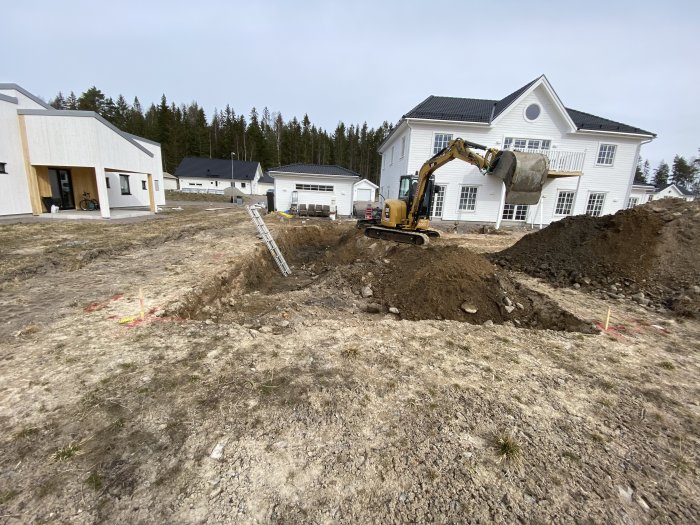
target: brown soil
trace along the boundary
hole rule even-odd
[[[674,199],[665,199],[642,206],[597,218],[585,216],[567,217],[523,238],[513,246],[492,256],[493,260],[508,268],[525,272],[535,276],[545,278],[558,285],[577,284],[591,289],[602,290],[608,295],[627,297],[643,292],[651,301],[653,306],[668,308],[683,316],[699,316],[697,287],[700,282],[700,260],[697,256],[700,251],[700,202],[690,202]]]
[[[316,248],[289,252],[297,281],[276,278],[244,211],[209,212],[185,209],[182,217],[155,221],[130,232],[135,243],[163,234],[162,244],[124,244],[124,251],[91,259],[79,268],[66,264],[28,279],[11,279],[0,286],[0,515],[1,524],[189,523],[696,523],[700,514],[698,375],[700,320],[678,319],[626,302],[615,309],[610,330],[601,334],[515,328],[508,321],[490,327],[451,320],[407,320],[395,315],[366,313],[367,305],[381,294],[380,281],[372,281],[377,297],[367,300],[356,295],[363,278],[392,261],[411,260],[409,250],[363,240],[324,221],[283,221],[274,215],[264,218],[287,251],[295,239],[319,240]],[[17,224],[4,233],[16,252],[35,254],[24,261],[30,266],[50,260],[52,243],[91,240],[122,231],[96,224],[78,232],[69,224],[56,222],[31,231]],[[582,318],[599,320],[608,305],[594,295],[516,274],[504,284],[537,290],[551,303]],[[448,253],[455,246],[501,249],[509,236],[448,235],[439,241]],[[197,319],[172,318],[163,312],[196,306]],[[144,322],[119,322],[138,313],[141,288],[147,312]],[[197,234],[175,237],[185,223],[198,227]],[[210,456],[215,447],[224,449],[218,460]],[[359,244],[338,243],[344,234]]]

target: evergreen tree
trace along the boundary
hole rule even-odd
[[[637,164],[635,169],[634,180],[633,182],[639,184],[644,184],[646,181],[644,177],[641,157],[638,157]]]
[[[55,98],[49,102],[49,106],[50,105],[56,109],[66,109],[65,104],[66,106],[66,102],[62,92],[59,91],[59,92]]]
[[[648,183],[650,179],[649,180],[650,172],[650,164],[648,160],[645,160],[643,164],[642,172],[645,183]]]
[[[668,185],[668,181],[670,170],[669,165],[662,160],[659,165],[654,172],[654,177],[653,184],[658,188],[663,188]]]
[[[94,86],[81,94],[77,101],[77,110],[93,111],[101,114],[104,112],[106,105],[106,96]]]
[[[65,102],[65,108],[63,109],[73,110],[77,110],[78,108],[78,102],[75,93],[71,91]]]
[[[678,186],[686,189],[690,189],[694,182],[697,171],[696,167],[688,163],[684,157],[677,155],[674,158],[671,176],[671,181]]]

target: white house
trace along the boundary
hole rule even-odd
[[[674,184],[671,184],[662,189],[658,189],[654,195],[654,200],[666,198],[679,198],[683,199],[687,201],[694,201],[696,196],[693,192],[686,189],[678,186]]]
[[[284,211],[291,209],[293,205],[304,204],[327,205],[337,210],[337,214],[348,216],[352,214],[353,204],[353,186],[360,178],[358,174],[350,170],[334,165],[294,164],[270,169],[269,173],[274,180],[275,206],[277,210]]]
[[[165,190],[179,190],[179,182],[177,178],[173,175],[167,172],[163,172],[163,176],[164,186]]]
[[[178,166],[175,172],[180,184],[180,191],[186,192],[224,194],[224,188],[233,187],[239,189],[242,193],[252,195],[261,195],[257,184],[262,175],[262,170],[259,162],[253,161],[244,161],[229,159],[215,159],[192,157],[185,157]]]
[[[373,183],[367,179],[362,179],[354,184],[353,189],[353,202],[374,202],[376,199],[376,193],[379,186]]]
[[[550,171],[539,204],[530,206],[501,205],[505,189],[501,179],[482,175],[477,168],[457,160],[442,167],[435,174],[436,189],[433,201],[433,218],[451,221],[471,221],[497,224],[502,220],[509,222],[549,223],[569,215],[587,213],[593,215],[613,213],[627,205],[641,145],[652,140],[656,135],[638,128],[565,107],[544,74],[501,100],[489,100],[430,96],[403,116],[379,149],[382,159],[380,194],[386,198],[397,198],[400,176],[416,173],[423,163],[457,137],[490,147],[544,153],[550,158]]]
[[[258,194],[262,195],[266,194],[270,190],[274,190],[274,180],[269,173],[265,173],[258,181],[257,187],[258,191]]]
[[[629,197],[627,203],[627,208],[631,208],[636,206],[641,205],[653,200],[656,189],[653,185],[645,184],[633,184],[631,188]]]
[[[29,214],[38,215],[49,212],[52,204],[64,209],[78,209],[84,192],[99,200],[101,216],[110,218],[110,208],[144,206],[155,212],[156,206],[165,204],[162,169],[161,149],[159,144],[121,131],[96,113],[89,111],[56,110],[16,84],[0,84],[0,178],[3,190],[0,194],[0,215]]]

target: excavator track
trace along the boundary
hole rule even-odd
[[[423,233],[412,231],[399,230],[375,226],[370,226],[365,229],[364,234],[369,238],[392,241],[403,243],[418,245],[424,245],[429,243],[429,236]],[[431,230],[429,234],[431,237],[435,237],[439,236],[439,233]]]

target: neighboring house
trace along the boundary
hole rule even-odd
[[[653,200],[656,189],[653,185],[647,184],[633,184],[630,193],[627,203],[627,208],[631,208],[636,206],[641,205]]]
[[[259,162],[224,159],[215,159],[191,157],[185,157],[178,166],[175,173],[180,185],[180,191],[187,192],[223,194],[226,187],[235,187],[245,194],[254,195],[261,194],[257,186],[257,182],[262,176],[262,170]]]
[[[517,223],[549,223],[570,215],[587,213],[593,215],[613,213],[627,205],[641,145],[653,139],[655,134],[638,128],[565,107],[544,75],[500,100],[488,100],[431,96],[406,113],[379,148],[382,159],[380,194],[385,198],[397,198],[400,176],[416,173],[425,161],[446,146],[451,139],[458,137],[490,147],[543,153],[550,158],[550,171],[539,204],[530,206],[503,205],[504,185],[499,178],[482,175],[477,168],[456,159],[435,173],[436,190],[433,201],[433,218],[453,221],[470,221],[499,224],[501,220]]]
[[[177,178],[173,175],[167,172],[163,172],[163,176],[164,186],[165,190],[179,190],[179,182]]]
[[[367,179],[362,179],[354,184],[353,191],[353,202],[374,202],[376,199],[376,193],[379,186],[373,183]]]
[[[696,197],[695,193],[682,187],[678,186],[675,184],[671,184],[662,189],[657,188],[653,198],[656,200],[666,198],[679,198],[684,199],[687,201],[693,201]]]
[[[127,207],[147,207],[155,213],[156,206],[165,204],[160,144],[121,131],[96,113],[89,111],[56,110],[16,84],[0,84],[0,182],[3,190],[0,194],[0,215],[49,213],[52,205],[65,209],[77,209],[85,191],[99,201],[101,216],[110,218],[110,208]]]
[[[274,180],[275,202],[276,209],[282,211],[289,210],[293,205],[300,204],[328,205],[337,210],[337,214],[348,216],[352,214],[353,204],[353,186],[360,178],[358,174],[350,170],[334,165],[294,164],[269,169],[269,173]]]
[[[262,195],[266,194],[270,190],[274,190],[274,179],[268,174],[270,173],[265,173],[258,181],[258,194]]]

